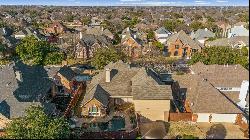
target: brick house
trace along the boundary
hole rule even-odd
[[[109,47],[112,44],[110,39],[108,37],[101,35],[103,36],[97,36],[89,34],[83,34],[85,35],[81,35],[80,43],[79,41],[75,48],[75,58],[77,58],[87,60],[93,57],[94,54],[97,49],[105,47]]]
[[[49,27],[44,30],[44,33],[49,33],[60,34],[65,33],[66,29],[66,27],[65,27],[59,22],[55,22],[50,25],[49,26]]]
[[[142,44],[139,38],[138,39],[138,34],[135,32],[129,29],[131,28],[127,27],[124,31],[123,29],[122,35],[121,44],[124,46],[122,50],[130,57],[134,58],[138,58],[142,53],[142,47],[141,43]]]
[[[193,40],[182,30],[175,34],[174,34],[167,39],[167,48],[168,56],[173,57],[183,57],[190,58],[194,52],[201,51],[202,45],[198,42],[194,40]]]

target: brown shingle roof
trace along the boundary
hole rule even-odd
[[[207,81],[202,78],[198,75],[194,74],[187,74],[185,75],[173,75],[173,79],[178,81],[180,86],[180,88],[186,88],[187,90],[186,96],[186,100],[190,102],[190,104],[194,104],[190,106],[193,113],[241,113],[243,112],[239,109],[231,102],[211,84]]]
[[[177,33],[170,36],[167,40],[167,44],[170,45],[171,43],[175,43],[178,38],[183,44],[188,44],[191,48],[196,49],[200,49],[202,46],[197,42],[191,39],[191,37],[186,34],[182,29],[181,31],[180,31]]]
[[[104,90],[108,92],[110,96],[133,96],[133,98],[138,100],[151,99],[172,99],[172,92],[170,86],[164,85],[160,81],[156,76],[154,76],[152,72],[148,72],[143,68],[138,68],[130,67],[130,65],[122,62],[123,61],[118,61],[120,62],[112,63],[108,64],[105,68],[109,68],[112,69],[111,72],[111,77],[112,77],[110,82],[105,82],[105,70],[101,72],[97,75],[93,77],[91,82],[87,87],[87,93],[94,85],[99,84]]]
[[[203,63],[199,62],[191,66],[191,70],[202,77],[209,80],[209,81],[213,86],[218,87],[240,87],[243,80],[249,80],[249,71],[238,64],[236,65],[216,65],[218,64],[210,65],[204,65]]]

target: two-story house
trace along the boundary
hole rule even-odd
[[[141,42],[139,38],[138,39],[138,34],[132,30],[128,27],[127,28],[123,30],[122,34],[121,43],[124,47],[123,50],[128,56],[134,58],[138,58],[142,53],[142,49],[143,47]]]
[[[109,115],[109,108],[117,104],[121,104],[127,102],[133,103],[135,107],[135,111],[143,117],[154,121],[157,120],[161,120],[168,121],[170,108],[170,104],[172,97],[172,91],[170,85],[165,85],[152,70],[144,68],[140,68],[132,67],[128,64],[121,61],[116,62],[108,64],[105,69],[95,76],[94,76],[89,84],[87,84],[87,89],[84,98],[81,103],[80,112],[81,116],[90,117],[99,117]]]
[[[100,35],[102,36],[97,36],[89,34],[84,34],[83,36],[80,32],[81,35],[80,40],[76,46],[75,51],[75,57],[77,58],[86,60],[92,58],[96,50],[100,48],[107,47],[111,47],[109,46],[113,43],[112,42],[107,36]]]
[[[202,50],[203,45],[196,41],[191,39],[191,37],[186,34],[183,30],[182,30],[177,33],[170,36],[167,40],[166,45],[167,43],[167,48],[168,56],[172,57],[176,57],[180,58],[182,57],[189,58],[193,55],[191,54]]]

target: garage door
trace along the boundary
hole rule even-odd
[[[237,114],[212,114],[212,117],[211,122],[229,122],[233,123],[237,120],[236,119]]]

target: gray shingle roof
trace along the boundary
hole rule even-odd
[[[71,68],[67,66],[62,66],[64,67],[60,68],[61,69],[57,72],[59,73],[63,76],[69,81],[71,81],[76,75],[76,74]]]
[[[196,40],[208,38],[215,37],[215,34],[209,30],[207,29],[208,30],[204,29],[198,29],[194,34],[192,31],[191,36],[192,39],[198,39]]]
[[[4,66],[0,66],[0,113],[7,117],[8,118],[13,118],[23,116],[26,108],[33,104],[34,105],[41,105],[45,106],[46,110],[53,110],[53,104],[47,103],[42,102],[40,99],[47,93],[50,88],[51,84],[51,82],[48,78],[55,74],[58,69],[53,67],[44,69],[43,67],[37,66],[32,67],[19,63],[15,63],[17,64],[13,64]],[[21,82],[17,81],[15,73],[15,71],[19,71],[21,72],[23,81]],[[52,75],[47,75],[50,74]]]
[[[160,28],[155,31],[157,34],[170,34],[172,33],[163,27]]]
[[[101,35],[102,36],[97,36],[89,34],[83,34],[80,43],[85,45],[86,46],[91,46],[95,43],[103,44],[107,46],[111,45],[111,40],[109,39],[105,36]]]
[[[108,92],[107,92],[98,84],[96,85],[89,90],[84,97],[82,104],[84,105],[85,104],[89,101],[94,98],[94,99],[98,100],[101,104],[107,107],[109,102],[109,96]]]

